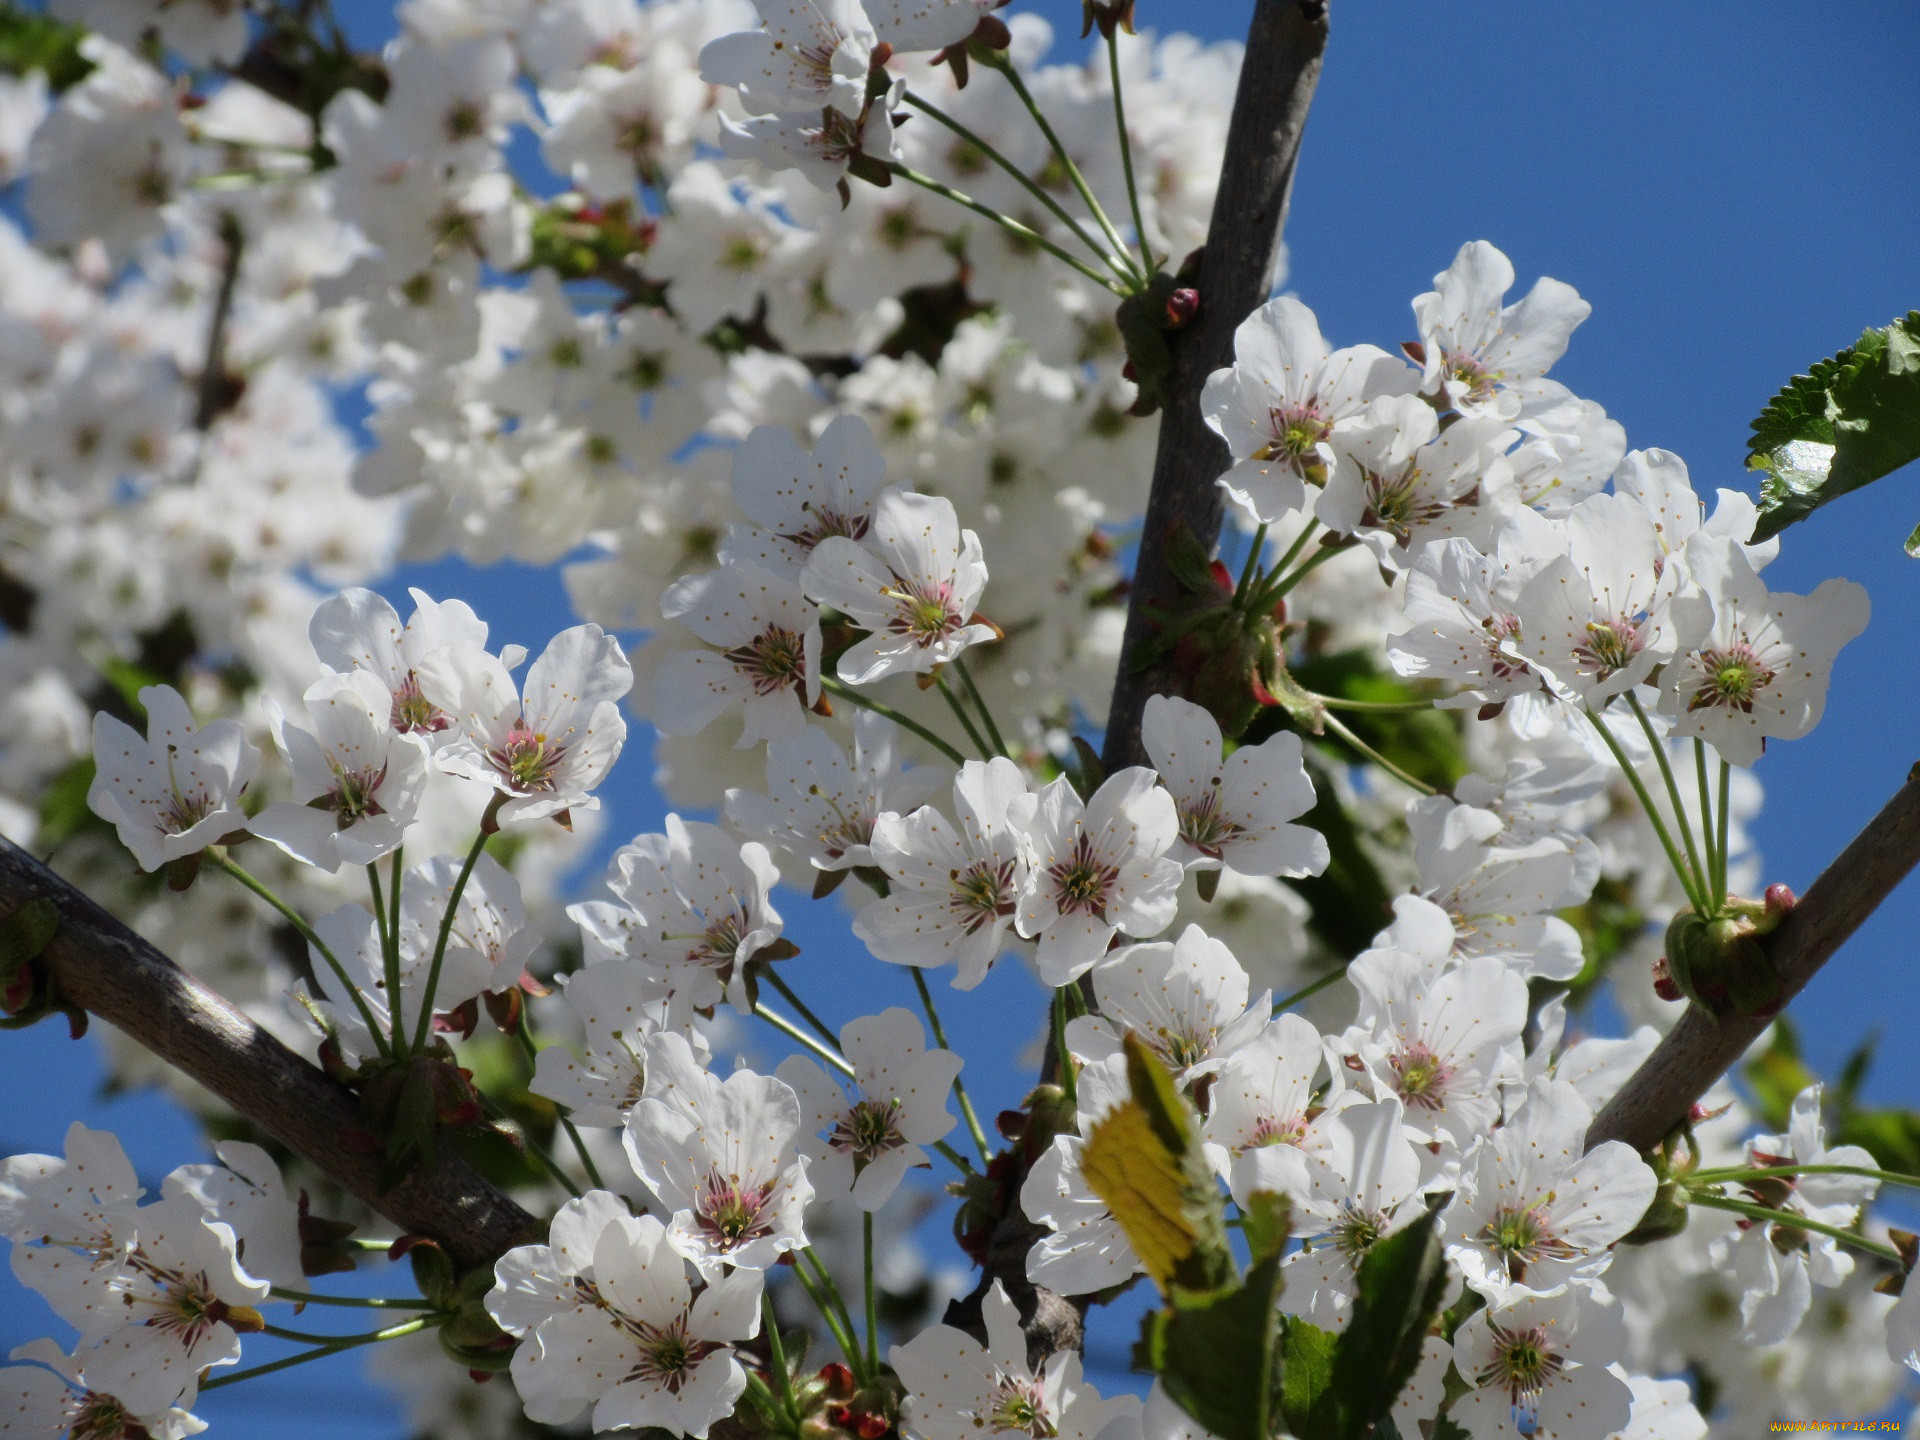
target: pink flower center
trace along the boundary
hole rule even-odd
[[[846,514],[807,502],[801,507],[807,516],[806,523],[799,529],[778,534],[780,538],[809,551],[826,538],[837,536],[857,541],[864,538],[870,527],[870,517],[860,513]]]
[[[1508,1329],[1491,1324],[1494,1352],[1492,1361],[1473,1377],[1478,1386],[1496,1386],[1508,1392],[1515,1426],[1523,1437],[1537,1433],[1539,1404],[1544,1389],[1564,1370],[1565,1359],[1554,1351],[1548,1326]]]
[[[895,1097],[883,1102],[871,1099],[862,1099],[837,1121],[826,1141],[832,1148],[851,1155],[855,1161],[856,1173],[883,1154],[902,1148],[908,1143],[898,1129],[902,1102]]]
[[[953,601],[951,584],[943,581],[934,584],[897,578],[883,593],[895,602],[895,610],[885,624],[889,632],[906,638],[922,648],[929,648],[962,628],[964,621]]]
[[[1220,780],[1216,777],[1205,794],[1195,804],[1180,806],[1179,817],[1179,836],[1194,848],[1210,858],[1220,859],[1223,848],[1245,832],[1245,827],[1221,814]]]
[[[409,671],[399,690],[393,694],[390,725],[396,732],[430,734],[442,732],[452,724],[451,719],[425,698],[413,673]]]
[[[1405,1044],[1393,1054],[1389,1062],[1395,1090],[1409,1108],[1436,1111],[1445,1108],[1447,1090],[1453,1069],[1423,1042],[1414,1041]]]
[[[1282,1116],[1262,1116],[1255,1125],[1245,1149],[1262,1148],[1277,1145],[1298,1145],[1306,1134],[1308,1123],[1304,1115]]]
[[[719,1250],[725,1251],[773,1233],[772,1219],[768,1211],[775,1183],[770,1181],[757,1187],[743,1188],[714,1170],[703,1184],[696,1201],[695,1220],[699,1228]]]
[[[565,747],[551,742],[545,735],[532,730],[522,716],[515,720],[502,744],[489,750],[488,757],[493,767],[521,794],[552,790],[557,769],[565,754]]]
[[[724,652],[724,657],[747,676],[756,694],[767,697],[787,688],[798,689],[804,685],[806,676],[805,639],[803,635],[776,625],[771,625],[745,645]]]
[[[1644,643],[1639,624],[1631,619],[1621,617],[1589,622],[1585,627],[1586,638],[1574,651],[1576,658],[1598,678],[1603,679],[1627,667],[1642,650]]]
[[[637,1343],[638,1353],[628,1378],[659,1387],[677,1395],[701,1361],[725,1347],[715,1342],[696,1339],[689,1335],[687,1315],[682,1314],[664,1325],[628,1320],[622,1321]]]
[[[966,869],[954,871],[951,876],[952,886],[948,901],[949,908],[955,912],[961,925],[970,936],[1001,918],[1012,916],[1017,908],[1013,896],[1014,862],[977,861]]]
[[[1254,452],[1251,458],[1263,461],[1281,461],[1296,473],[1320,483],[1325,480],[1325,465],[1319,460],[1318,447],[1332,433],[1333,425],[1323,409],[1313,400],[1302,402],[1287,402],[1269,409],[1268,424],[1271,441]]]
[[[1693,659],[1700,676],[1686,706],[1689,712],[1712,708],[1751,713],[1756,696],[1775,680],[1776,672],[1761,661],[1752,646],[1744,642],[1737,642],[1724,648],[1700,651]]]
[[[1086,913],[1105,923],[1107,906],[1117,886],[1120,870],[1097,855],[1089,838],[1082,834],[1076,841],[1068,856],[1048,867],[1046,873],[1052,884],[1055,905],[1061,916]]]

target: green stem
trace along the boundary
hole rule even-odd
[[[274,1297],[302,1304],[359,1308],[381,1308],[431,1310],[436,1308],[432,1302],[421,1299],[356,1297],[321,1294],[277,1286],[272,1286],[269,1293]]]
[[[1705,852],[1705,870],[1702,878],[1703,890],[1714,903],[1715,914],[1719,909],[1717,878],[1721,869],[1721,860],[1715,846],[1714,810],[1712,805],[1704,743],[1697,735],[1693,740],[1696,785],[1700,810],[1701,841]]]
[[[1718,785],[1718,806],[1716,814],[1718,868],[1714,878],[1716,906],[1724,905],[1728,891],[1730,787],[1730,764],[1722,758],[1719,762]]]
[[[583,1194],[578,1185],[558,1164],[551,1154],[521,1128],[517,1127],[520,1145],[555,1181],[561,1185],[576,1199]],[[510,1119],[499,1103],[483,1093],[476,1091],[486,1113],[496,1119]]]
[[[1258,572],[1258,565],[1263,553],[1269,526],[1263,521],[1258,527],[1253,537],[1247,558],[1237,584],[1232,603],[1239,606],[1247,594]]]
[[[839,1044],[839,1037],[803,1003],[786,981],[769,965],[764,973],[766,980],[813,1029],[831,1045],[837,1049]]]
[[[377,928],[381,944],[384,977],[389,1004],[392,1050],[397,1057],[406,1054],[406,1040],[400,1008],[397,1002],[401,992],[399,949],[397,935],[397,915],[390,926],[387,910],[382,898],[382,889],[377,864],[370,861],[366,868]]]
[[[995,752],[982,735],[943,675],[935,675],[936,686],[982,759],[991,759]]]
[[[790,1406],[782,1404],[768,1389],[765,1383],[752,1368],[744,1368],[746,1384],[745,1396],[761,1414],[771,1419],[784,1419],[786,1423],[785,1433],[796,1436],[798,1432]]]
[[[973,1139],[983,1164],[990,1163],[991,1153],[986,1137],[961,1079],[956,1075],[952,1087],[964,1120]],[[917,966],[909,967],[911,972],[937,1046],[942,1049],[949,1049],[945,1033],[922,969]]]
[[[1010,60],[1002,60],[992,65],[1009,83],[1030,113],[1083,202],[1116,252],[1126,260],[1137,288],[1144,280],[1146,275],[1134,266],[1128,248],[1095,196],[1087,182]]]
[[[1326,989],[1346,976],[1346,968],[1343,966],[1289,995],[1274,1004],[1272,1012],[1276,1015],[1308,999]]]
[[[837,1314],[844,1330],[850,1339],[855,1336],[855,1328],[848,1308],[839,1291],[837,1284],[812,1246],[807,1244],[800,1252],[802,1263],[810,1264],[818,1281]],[[864,1373],[864,1360],[855,1362],[856,1373]]]
[[[280,1371],[312,1360],[325,1358],[362,1345],[403,1337],[439,1323],[436,1318],[422,1317],[382,1330],[353,1336],[335,1338],[310,1351],[207,1380],[198,1387],[201,1393]]]
[[[791,1269],[839,1346],[858,1379],[864,1383],[864,1357],[853,1337],[841,1324],[838,1316],[819,1287],[807,1272],[804,1261],[797,1258]]]
[[[1707,872],[1701,863],[1693,833],[1664,744],[1652,725],[1638,697],[1632,690],[1627,690],[1626,699],[1651,747],[1672,804],[1675,824],[1679,829],[1694,880],[1692,891],[1703,903],[1707,900],[1706,881]],[[1701,914],[1711,914],[1702,907]]]
[[[349,977],[343,965],[303,918],[271,890],[223,853],[210,849],[208,855],[214,865],[265,901],[287,920],[329,966],[357,1008],[381,1056],[388,1056],[390,1051],[381,1027],[360,990]]]
[[[917,94],[907,91],[903,98],[906,105],[926,115],[965,140],[1014,179],[1071,231],[1122,281],[1133,279],[1131,273],[1091,236],[1081,226],[1060,203],[983,138]]]
[[[945,755],[956,765],[964,765],[966,758],[961,752],[928,728],[892,707],[863,695],[835,677],[823,676],[821,684],[824,690],[855,705],[886,717],[903,728],[919,736]]]
[[[1321,528],[1321,522],[1312,518],[1302,529],[1300,533],[1268,574],[1268,578],[1281,574],[1300,554]]]
[[[1053,1040],[1057,1058],[1060,1084],[1067,1100],[1071,1102],[1077,1101],[1077,1084],[1074,1060],[1068,1049],[1066,1037],[1067,1009],[1065,997],[1068,987],[1064,986],[1055,990],[1050,1005]]]
[[[1789,1178],[1807,1174],[1838,1174],[1872,1179],[1883,1184],[1920,1189],[1920,1176],[1902,1174],[1868,1167],[1822,1164],[1808,1164],[1761,1168],[1723,1167],[1697,1171],[1682,1178],[1686,1183],[1737,1183],[1744,1179]]]
[[[1608,747],[1634,791],[1696,913],[1705,914],[1705,906],[1693,886],[1691,877],[1637,770],[1602,717],[1590,708],[1583,710]]]
[[[1280,583],[1272,598],[1275,602],[1283,598],[1315,569],[1346,551],[1350,546],[1324,544],[1317,552],[1306,560],[1290,575]]]
[[[386,976],[390,995],[397,997],[400,992],[400,926],[401,902],[404,874],[404,846],[396,846],[391,861],[388,929],[392,942],[392,971]],[[398,1004],[393,1002],[390,1006],[390,1018],[394,1025],[393,1046],[396,1055],[404,1053],[404,1037]]]
[[[389,1252],[396,1241],[388,1239],[350,1237],[338,1243],[350,1248],[371,1252]]]
[[[796,1420],[791,1387],[791,1379],[783,1342],[772,1306],[770,1294],[763,1288],[761,1300],[763,1327],[768,1337],[769,1350],[777,1385],[777,1391],[781,1409],[790,1423]]]
[[[1335,716],[1331,714],[1324,714],[1321,718],[1327,728],[1368,759],[1423,795],[1431,796],[1438,793],[1436,789],[1411,774],[1371,747]]]
[[[755,1004],[754,1014],[773,1026],[848,1077],[852,1077],[854,1073],[853,1067],[833,1048],[826,1046],[792,1022],[761,1004]]]
[[[424,1049],[429,1035],[437,986],[450,934],[465,887],[487,840],[488,832],[484,820],[482,826],[467,854],[447,902],[438,931],[435,946],[422,996],[412,1044],[415,1050]],[[497,795],[488,808],[488,816],[495,815],[503,797]],[[396,1011],[400,1008],[397,993],[390,1001]]]
[[[871,1211],[862,1210],[864,1277],[864,1289],[867,1367],[870,1375],[877,1374],[879,1367],[877,1303],[875,1279],[873,1215]]]
[[[1125,287],[1097,271],[1029,227],[998,212],[958,190],[897,162],[889,162],[888,169],[897,176],[963,206],[1009,231],[1024,242],[1041,248],[1097,284],[1124,298],[1130,293]]]
[[[1010,758],[1010,751],[992,713],[962,657],[956,656],[952,666],[960,676],[964,687],[985,724],[996,755]]]
[[[931,1147],[952,1163],[966,1175],[972,1175],[976,1173],[971,1161],[963,1154],[944,1141],[945,1140],[931,1142]]]
[[[1370,701],[1323,695],[1310,692],[1314,700],[1329,709],[1382,713],[1405,713],[1433,708],[1436,702],[1432,698],[1407,701]]]
[[[1125,112],[1117,48],[1117,26],[1107,34],[1110,76],[1117,135],[1131,214],[1136,233],[1136,239],[1145,271],[1151,272],[1155,267],[1145,231]]]
[[[1895,1249],[1871,1240],[1856,1232],[1824,1224],[1793,1213],[1738,1201],[1716,1194],[1690,1194],[1690,1203],[1742,1215],[1757,1220],[1772,1222],[1788,1228],[1820,1234],[1897,1263],[1901,1263],[1901,1257]]]

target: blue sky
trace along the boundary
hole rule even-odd
[[[1809,12],[1778,0],[1572,6],[1489,0],[1469,7],[1335,0],[1335,35],[1306,139],[1288,233],[1292,289],[1317,311],[1332,342],[1392,344],[1412,334],[1407,303],[1468,239],[1489,238],[1512,256],[1523,287],[1541,273],[1573,283],[1595,306],[1555,377],[1606,405],[1637,446],[1666,446],[1688,458],[1698,490],[1753,487],[1742,465],[1748,420],[1791,373],[1920,302],[1920,10],[1901,0],[1862,0]],[[1920,713],[1920,563],[1905,558],[1900,542],[1920,519],[1920,476],[1910,469],[1790,530],[1768,583],[1803,592],[1834,573],[1865,583],[1875,605],[1872,627],[1840,657],[1828,717],[1808,740],[1774,748],[1757,769],[1769,795],[1757,831],[1768,878],[1803,888],[1904,779],[1920,752],[1911,717]],[[1920,1075],[1896,1059],[1900,1018],[1920,1011],[1920,887],[1908,884],[1842,952],[1792,1009],[1815,1067],[1830,1071],[1870,1027],[1894,1041],[1868,1092],[1881,1103],[1920,1103]],[[165,1103],[139,1096],[101,1102],[92,1048],[46,1026],[0,1037],[0,1092],[52,1103],[13,1104],[0,1124],[0,1150],[55,1149],[71,1117],[119,1128],[144,1175],[199,1156],[195,1133]],[[399,1420],[344,1360],[210,1396],[201,1413],[218,1424],[250,1423],[276,1436],[401,1434]],[[834,1022],[911,995],[886,968],[862,962],[833,910],[791,895],[784,908],[805,952],[788,973]],[[394,578],[469,599],[503,639],[538,646],[570,620],[556,578],[524,569],[438,566]],[[1004,1021],[1020,982],[1011,976],[942,1003],[985,1113],[1017,1102],[1028,1080],[1014,1063],[1030,1034]],[[604,794],[614,840],[659,826],[663,805],[650,784],[647,733],[639,725]],[[1139,23],[1220,38],[1243,33],[1250,3],[1138,4]],[[10,1345],[51,1328],[40,1301],[0,1279],[0,1342]],[[1063,53],[1077,49],[1078,1],[1017,2],[1053,20]],[[339,8],[368,39],[391,30],[390,7],[351,0]],[[1103,1321],[1102,1360],[1122,1352],[1132,1326],[1116,1315]],[[858,965],[857,1005],[835,981],[841,961]]]

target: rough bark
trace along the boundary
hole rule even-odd
[[[1192,325],[1172,336],[1173,374],[1159,432],[1156,460],[1130,596],[1122,653],[1106,729],[1103,760],[1109,771],[1146,762],[1138,734],[1146,698],[1175,688],[1164,666],[1132,674],[1127,657],[1138,653],[1150,633],[1145,608],[1177,593],[1167,558],[1167,541],[1183,525],[1209,547],[1217,538],[1223,515],[1222,495],[1214,482],[1232,463],[1225,442],[1204,424],[1197,401],[1210,373],[1232,363],[1234,330],[1267,297],[1307,115],[1316,88],[1328,35],[1328,6],[1324,0],[1260,0],[1255,9],[1229,127],[1219,183],[1198,278],[1201,307]]]
[[[438,1159],[383,1195],[377,1187],[379,1156],[349,1145],[346,1133],[357,1124],[352,1094],[256,1025],[250,1018],[76,889],[11,843],[0,838],[0,914],[9,914],[31,899],[47,896],[59,910],[60,924],[43,958],[53,972],[61,996],[107,1021],[201,1084],[407,1232],[437,1239],[461,1267],[488,1265],[512,1245],[540,1239],[540,1223],[442,1145]]]
[[[1822,872],[1768,943],[1768,954],[1783,983],[1785,1001],[1794,997],[1920,861],[1920,765],[1906,783],[1835,860]],[[1659,1143],[1772,1022],[1748,1016],[1716,1019],[1697,1006],[1690,1009],[1593,1122],[1585,1140],[1589,1149],[1607,1140],[1622,1140],[1643,1151]]]

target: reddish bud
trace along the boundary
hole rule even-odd
[[[494,1377],[491,1372],[475,1369],[469,1369],[467,1373],[472,1381],[477,1384],[486,1384]]]
[[[1683,993],[1673,977],[1667,957],[1663,954],[1654,961],[1652,968],[1654,989],[1659,998],[1668,1001],[1677,1001],[1683,999]]]
[[[1790,887],[1782,883],[1776,883],[1768,887],[1764,894],[1765,905],[1769,913],[1782,918],[1793,910],[1797,904],[1797,897]]]
[[[1167,330],[1176,330],[1184,327],[1194,319],[1200,307],[1200,295],[1197,289],[1190,287],[1182,287],[1174,290],[1168,298],[1165,309],[1165,321]]]
[[[851,1428],[860,1440],[880,1440],[891,1428],[890,1423],[882,1416],[870,1413],[859,1413],[855,1418],[855,1422]]]
[[[821,1367],[817,1377],[826,1384],[829,1394],[838,1399],[850,1398],[856,1391],[855,1379],[849,1367],[839,1362],[833,1362]],[[833,1423],[842,1423],[837,1417]],[[841,1411],[847,1407],[835,1407]]]

